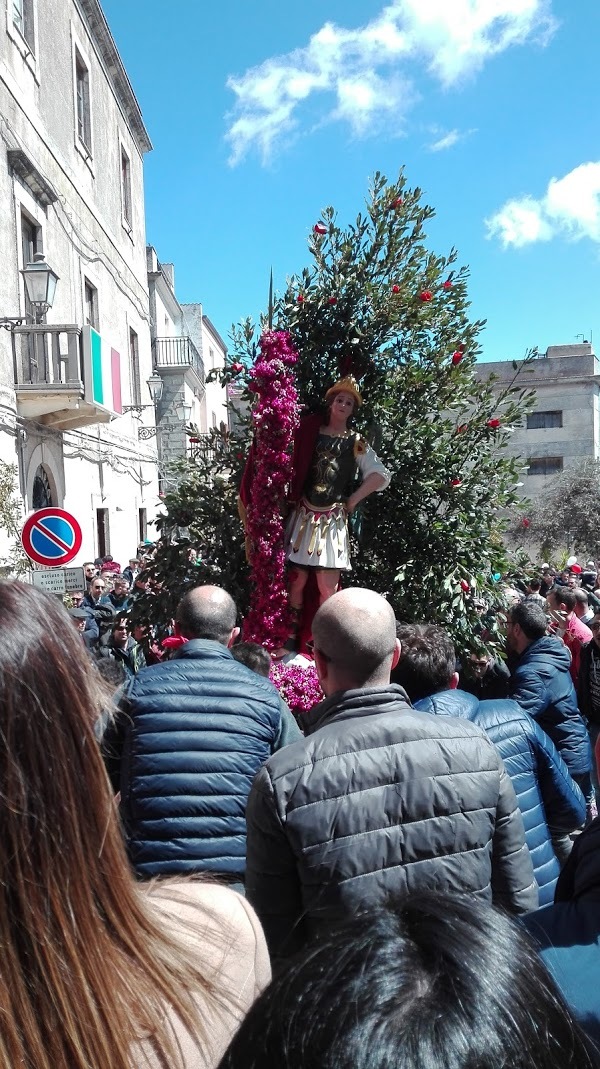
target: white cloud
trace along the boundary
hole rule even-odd
[[[486,221],[488,237],[498,236],[504,247],[512,245],[518,247],[559,236],[574,240],[587,238],[600,243],[600,162],[587,162],[579,166],[560,179],[552,178],[544,195],[537,200],[529,195],[507,201],[499,211]]]
[[[409,68],[425,69],[447,89],[479,71],[487,59],[513,46],[536,40],[544,45],[557,26],[550,10],[550,0],[393,0],[370,22],[352,31],[327,21],[305,46],[282,56],[274,57],[227,81],[236,98],[227,137],[231,145],[231,164],[238,163],[254,145],[266,161],[280,142],[300,127],[299,107],[313,95],[321,94],[327,118],[347,121],[355,134],[374,133],[383,126],[395,133],[401,132],[406,115],[418,94]]]
[[[429,151],[434,152],[443,151],[453,147],[459,142],[464,140],[477,131],[473,130],[461,131],[457,129],[453,129],[437,139],[428,146]],[[434,129],[433,133],[438,133]]]

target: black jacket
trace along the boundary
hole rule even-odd
[[[215,872],[243,878],[246,847],[245,807],[252,780],[258,769],[277,747],[301,736],[298,728],[284,723],[284,706],[273,684],[235,660],[225,645],[209,640],[192,640],[178,650],[175,659],[142,669],[132,680],[122,706],[125,715],[126,735],[121,767],[121,810],[130,857],[138,874],[145,877],[169,873]]]
[[[591,770],[591,750],[586,727],[578,707],[577,698],[569,670],[571,661],[569,651],[560,640],[554,637],[546,636],[532,642],[525,650],[519,659],[511,678],[510,695],[529,715],[533,717],[552,740],[572,776],[583,775]]]
[[[247,896],[261,919],[272,954],[291,954],[315,929],[328,924],[343,911],[380,902],[389,894],[428,888],[472,892],[517,913],[537,907],[538,893],[514,791],[497,752],[483,732],[469,722],[413,711],[401,686],[393,685],[333,694],[314,710],[310,736],[272,756],[254,780],[247,808]]]
[[[593,640],[581,648],[579,675],[577,689],[577,696],[580,712],[590,721],[596,724],[600,723],[600,710],[594,709],[591,699],[589,681],[590,670],[593,664],[593,670],[598,672],[600,677],[600,651]]]

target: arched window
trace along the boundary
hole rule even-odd
[[[48,474],[43,465],[39,465],[36,471],[34,479],[32,495],[32,509],[38,509],[48,507],[56,506],[57,502],[53,498],[52,490]]]

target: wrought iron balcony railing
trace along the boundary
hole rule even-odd
[[[202,358],[191,338],[187,336],[173,337],[156,338],[153,343],[154,355],[154,364],[155,368],[176,367],[191,367],[195,372],[202,386],[205,386],[205,374]]]

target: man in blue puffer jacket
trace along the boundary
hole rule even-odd
[[[474,695],[455,689],[458,679],[454,647],[448,635],[441,629],[432,625],[402,625],[397,629],[401,645],[400,661],[393,673],[393,681],[405,688],[416,710],[468,719],[484,730],[499,752],[514,788],[524,821],[525,835],[539,888],[540,906],[552,902],[560,865],[553,849],[549,826],[568,832],[580,825],[585,818],[585,801],[550,739],[517,703],[508,699],[478,700]]]
[[[172,660],[142,669],[132,681],[121,704],[121,722],[126,724],[120,771],[121,811],[129,854],[137,874],[144,879],[161,874],[208,872],[225,875],[240,886],[245,876],[246,834],[245,808],[254,775],[274,751],[302,736],[273,684],[234,659],[229,648],[237,636],[235,603],[223,589],[209,585],[194,588],[183,597],[176,612],[176,632],[184,641]]]

